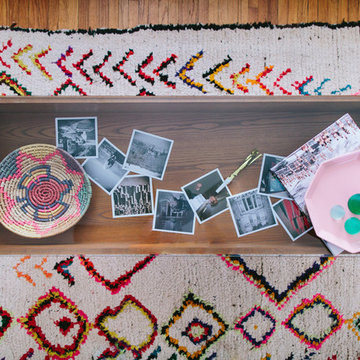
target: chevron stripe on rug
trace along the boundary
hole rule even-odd
[[[0,54],[1,71],[0,75],[1,91],[2,95],[37,95],[41,96],[64,95],[239,95],[356,95],[360,89],[360,80],[356,70],[360,66],[359,23],[337,25],[314,24],[275,26],[269,24],[241,25],[174,25],[141,26],[128,30],[101,29],[90,31],[54,31],[12,28],[0,28],[1,43]]]

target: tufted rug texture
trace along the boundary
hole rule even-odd
[[[88,31],[56,31],[0,28],[1,45],[0,50],[0,90],[3,95],[118,95],[264,95],[356,95],[360,89],[360,76],[357,70],[360,64],[359,23],[337,25],[319,24],[307,24],[299,26],[243,25],[226,25],[140,26],[134,29],[122,30],[103,29]]]
[[[335,258],[312,256],[238,256],[167,255],[81,256],[13,256],[0,258],[1,282],[0,291],[0,359],[157,359],[161,360],[178,359],[264,360],[273,359],[358,359],[360,355],[360,305],[358,296],[360,289],[356,274],[360,271],[358,256],[348,255]]]
[[[360,290],[359,281],[360,263],[357,255],[342,255],[336,258],[319,256],[165,255],[136,255],[110,256],[70,254],[66,256],[0,256],[0,360],[53,359],[98,360],[103,359],[183,360],[327,360],[360,359]],[[358,23],[337,25],[321,24],[306,24],[298,26],[244,25],[226,25],[142,26],[129,30],[58,31],[0,28],[0,95],[5,96],[84,96],[222,95],[229,96],[358,95],[360,88],[360,36]]]

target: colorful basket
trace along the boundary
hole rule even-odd
[[[52,145],[44,144],[32,144],[20,148],[7,155],[0,165],[0,222],[9,230],[24,237],[37,238],[49,237],[65,231],[77,223],[85,213],[90,203],[92,193],[90,181],[80,165],[70,154]]]

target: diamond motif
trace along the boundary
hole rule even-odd
[[[193,344],[198,344],[206,340],[211,336],[212,332],[212,326],[208,325],[201,321],[196,318],[194,318],[189,324],[185,330],[182,334],[184,336],[188,336],[188,337]]]
[[[324,298],[322,294],[316,294],[311,300],[307,299],[303,299],[302,303],[297,306],[289,316],[282,324],[292,332],[297,337],[311,348],[319,349],[327,338],[328,338],[341,328],[344,322],[343,318],[330,302]],[[317,318],[317,322],[313,320]]]
[[[64,316],[64,317],[54,322],[59,328],[60,331],[65,337],[69,332],[75,325],[68,317]]]
[[[255,306],[235,324],[234,328],[242,333],[245,339],[247,339],[253,346],[258,347],[266,343],[275,331],[276,321],[270,313],[264,310],[259,306]]]
[[[169,345],[175,347],[180,354],[185,355],[187,359],[196,360],[200,358],[214,342],[224,335],[228,328],[228,324],[217,314],[212,306],[205,303],[201,300],[197,298],[190,292],[185,298],[179,309],[174,312],[168,324],[163,326],[161,331]]]
[[[78,354],[81,345],[86,339],[91,327],[86,316],[70,299],[66,298],[62,292],[53,287],[49,292],[39,298],[32,308],[30,308],[26,316],[18,319],[21,324],[40,346],[43,349],[51,356],[63,358],[68,357],[72,357]]]
[[[261,290],[265,297],[266,297],[277,305],[279,309],[283,308],[293,295],[320,275],[323,270],[332,265],[335,260],[333,257],[321,257],[310,266],[304,270],[301,274],[297,275],[294,279],[287,284],[286,288],[282,291],[272,284],[270,282],[265,275],[255,268],[251,268],[241,256],[237,255],[220,255],[221,259],[233,270],[242,274],[245,278],[247,280]]]
[[[135,358],[141,357],[141,353],[150,347],[153,343],[157,334],[157,320],[154,315],[135,298],[130,295],[126,295],[119,305],[113,309],[109,307],[105,308],[97,317],[95,321],[95,325],[99,330],[99,334],[105,336],[110,343],[112,350],[114,346],[119,350],[116,355],[123,349],[132,351]],[[129,331],[129,327],[139,329],[135,332]],[[106,351],[110,353],[110,349],[107,349]]]

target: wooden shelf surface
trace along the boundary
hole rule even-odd
[[[153,180],[153,194],[155,198],[156,189],[175,190],[217,167],[225,178],[239,165],[252,149],[257,148],[260,152],[286,156],[347,112],[360,124],[360,102],[356,96],[316,97],[236,97],[230,96],[206,97],[58,97],[0,98],[0,159],[20,146],[35,143],[55,144],[55,117],[98,116],[98,141],[105,137],[126,154],[133,128],[175,140],[163,180]],[[110,196],[93,184],[93,195],[89,209],[80,222],[73,228],[58,236],[39,240],[21,238],[0,226],[0,254],[55,253],[190,253],[212,254],[221,253],[262,254],[329,254],[327,249],[312,231],[293,243],[280,224],[276,227],[238,238],[229,211],[195,227],[195,236],[152,231],[152,216],[112,219]],[[258,160],[238,176],[229,186],[231,193],[235,194],[257,187],[262,160]]]

